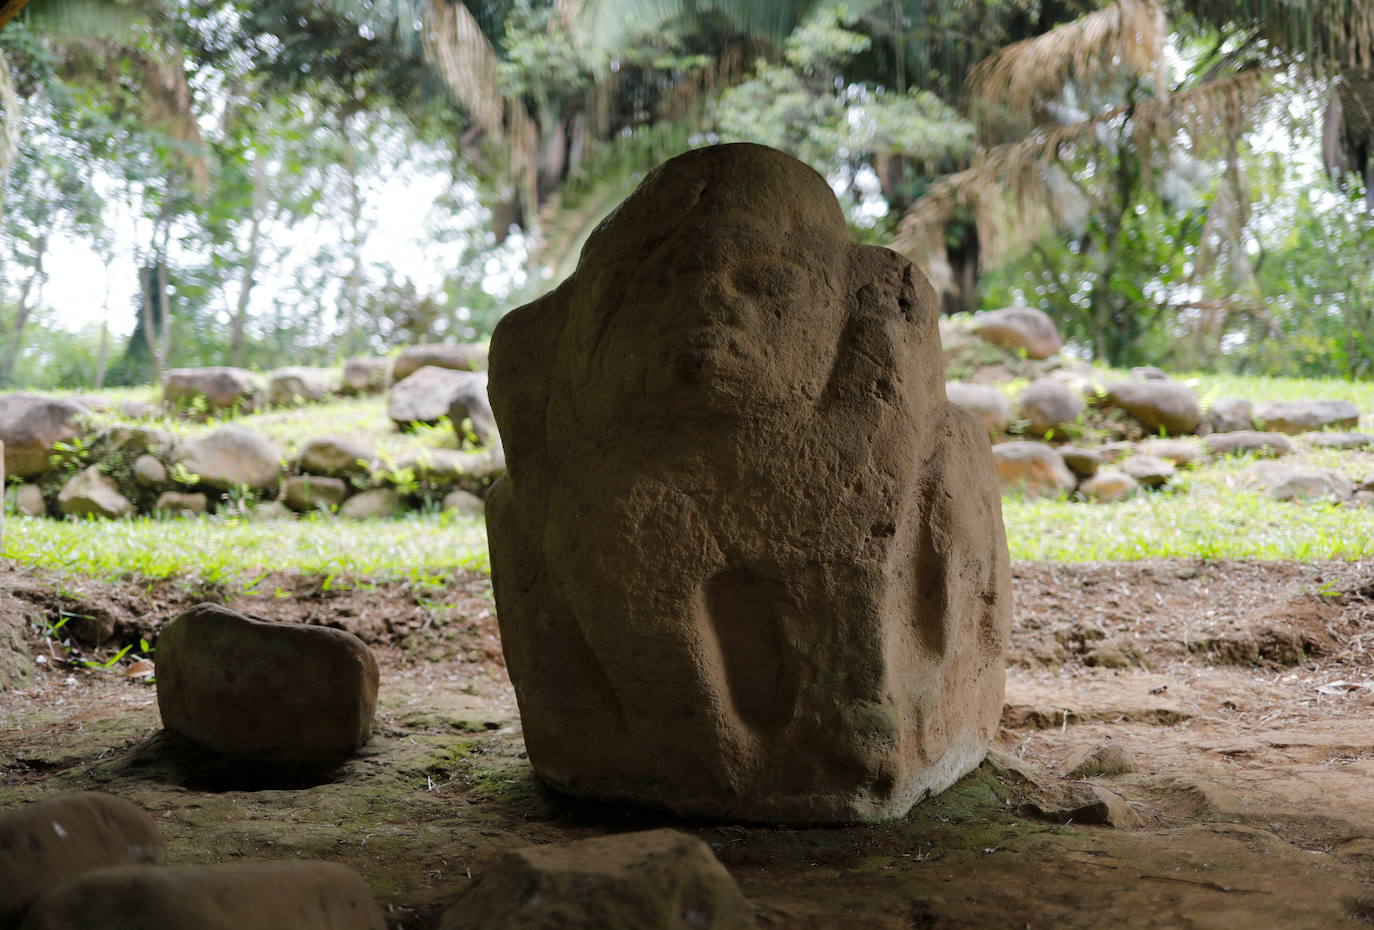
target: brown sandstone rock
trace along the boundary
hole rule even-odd
[[[328,398],[334,374],[326,369],[294,366],[274,370],[269,376],[267,391],[268,403],[275,406],[290,406],[308,402],[318,402]]]
[[[1083,752],[1071,759],[1066,765],[1066,778],[1079,779],[1124,774],[1135,770],[1135,764],[1130,754],[1119,744],[1106,742]]]
[[[8,478],[36,476],[49,469],[49,459],[57,442],[69,442],[83,433],[81,417],[88,412],[86,407],[68,400],[23,393],[12,393],[0,397],[0,442],[3,446],[4,475]]]
[[[389,488],[377,488],[361,492],[347,499],[339,508],[339,516],[348,519],[364,520],[393,518],[400,513],[402,505],[399,493]]]
[[[1062,340],[1053,322],[1048,315],[1037,309],[1026,307],[1009,307],[1002,309],[978,314],[974,321],[974,332],[986,341],[1015,352],[1024,351],[1026,356],[1032,359],[1045,359],[1059,352],[1062,347]]]
[[[348,487],[342,479],[313,475],[301,475],[287,478],[281,483],[281,500],[289,507],[298,512],[309,512],[319,510],[333,510],[347,497]]]
[[[1262,432],[1250,430],[1242,430],[1234,432],[1212,434],[1205,439],[1208,451],[1213,454],[1225,456],[1249,453],[1258,456],[1280,457],[1291,453],[1293,448],[1290,440],[1281,433]]]
[[[1076,475],[1083,478],[1089,478],[1096,474],[1103,462],[1103,455],[1098,450],[1075,447],[1060,447],[1059,452],[1066,466]]]
[[[1030,433],[1041,436],[1052,431],[1059,431],[1075,422],[1084,409],[1084,404],[1077,393],[1058,379],[1044,378],[1034,382],[1023,391],[1017,400],[1019,416],[1028,422],[1026,428]]]
[[[1374,448],[1374,435],[1366,433],[1338,432],[1319,432],[1308,434],[1302,437],[1314,447],[1342,450],[1357,450]]]
[[[503,646],[520,707],[530,762],[546,783],[573,794],[654,804],[685,814],[734,819],[841,822],[895,817],[979,764],[998,719],[1003,690],[1002,649],[1010,617],[1008,559],[985,429],[944,397],[936,296],[921,274],[894,252],[850,242],[840,208],[822,177],[782,153],[747,143],[694,150],[662,165],[589,238],[575,274],[554,291],[502,318],[492,341],[491,393],[510,469],[487,495],[487,520]]]
[[[154,511],[177,515],[193,516],[205,513],[208,506],[208,500],[205,494],[197,492],[187,493],[171,491],[161,493],[154,506]]]
[[[486,367],[487,352],[484,347],[474,344],[431,344],[409,347],[403,350],[393,363],[393,377],[397,383],[426,366],[457,371],[478,371]]]
[[[439,930],[709,930],[744,930],[755,926],[754,910],[731,877],[703,841],[674,830],[662,829],[590,839],[572,843],[535,846],[508,853],[445,914]]]
[[[132,473],[136,483],[145,488],[155,488],[164,484],[168,477],[166,468],[160,460],[151,455],[142,454],[133,462]]]
[[[339,391],[341,395],[350,396],[381,393],[386,389],[391,377],[392,360],[387,358],[355,358],[346,362]]]
[[[111,428],[105,435],[107,447],[110,451],[124,451],[146,453],[151,451],[170,449],[176,441],[170,432],[150,427],[124,425]]]
[[[1178,467],[1186,467],[1196,461],[1201,451],[1198,445],[1187,440],[1160,438],[1143,440],[1137,447],[1137,451],[1141,454],[1164,459],[1171,462]]]
[[[1031,497],[1055,497],[1073,491],[1076,482],[1060,454],[1054,447],[1038,442],[1017,441],[993,445],[998,479],[1003,492]]]
[[[433,424],[448,414],[454,402],[463,401],[465,406],[478,411],[484,422],[491,421],[486,404],[487,377],[485,373],[448,370],[431,366],[426,366],[393,385],[388,404],[388,417],[398,426],[404,428],[414,423]]]
[[[210,487],[225,490],[239,486],[255,489],[266,489],[277,484],[282,456],[281,449],[258,431],[236,424],[230,424],[222,427],[206,436],[186,443],[178,451],[176,460]]]
[[[1289,434],[1296,434],[1333,427],[1343,429],[1357,427],[1360,415],[1358,408],[1346,401],[1315,400],[1311,401],[1284,401],[1261,404],[1255,409],[1254,418],[1260,429]]]
[[[1228,433],[1253,430],[1254,426],[1253,413],[1254,404],[1249,400],[1237,398],[1223,398],[1212,403],[1207,414],[1207,419],[1214,433]]]
[[[112,478],[100,471],[99,466],[91,466],[70,479],[59,492],[58,504],[63,514],[74,516],[95,516],[114,519],[130,515],[133,511],[133,505],[121,492],[117,484]]]
[[[241,760],[245,766],[266,770],[311,770],[325,767],[349,755],[369,740],[376,703],[379,669],[369,649],[352,634],[332,628],[253,620],[216,605],[202,604],[178,616],[162,630],[155,647],[157,699],[164,726],[217,753]]]
[[[1146,381],[1113,384],[1108,386],[1104,395],[1099,402],[1104,406],[1121,409],[1153,431],[1162,429],[1171,434],[1193,433],[1201,420],[1201,413],[1196,396],[1184,385],[1170,381]]]
[[[385,930],[386,921],[369,888],[355,871],[341,864],[309,861],[267,862],[241,861],[207,866],[125,866],[86,872],[52,889],[39,900],[21,926],[21,930],[281,930]]]
[[[947,400],[971,413],[981,421],[991,436],[996,436],[1006,431],[1014,421],[1015,417],[1010,400],[1002,390],[986,385],[952,382],[945,385]]]
[[[1087,500],[1098,503],[1116,503],[1127,499],[1139,491],[1140,483],[1133,477],[1115,468],[1105,468],[1100,470],[1080,486],[1079,493]]]
[[[298,457],[298,463],[301,471],[312,474],[341,477],[357,474],[366,474],[377,457],[373,448],[360,440],[338,436],[315,437],[306,442]]]
[[[448,511],[453,511],[463,516],[474,517],[484,516],[485,504],[482,498],[467,491],[459,489],[451,492],[443,498],[443,510]]]
[[[153,818],[126,799],[100,793],[86,792],[59,796],[0,812],[0,907],[0,928],[14,928],[42,893],[76,875],[93,869],[128,864],[155,864],[165,862],[166,845]],[[88,922],[85,926],[93,927],[101,925]]]
[[[209,411],[236,409],[242,412],[250,412],[259,405],[261,398],[261,386],[257,375],[245,369],[220,366],[211,367],[171,369],[163,377],[163,397],[167,403],[179,406],[188,406],[201,398]]]
[[[1153,455],[1135,454],[1129,456],[1119,464],[1121,471],[1133,478],[1142,485],[1148,487],[1159,487],[1171,480],[1176,475],[1176,467],[1172,462]]]
[[[39,486],[31,483],[26,483],[18,486],[14,492],[14,505],[16,512],[22,515],[37,517],[47,515],[47,506]]]

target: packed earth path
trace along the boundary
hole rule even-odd
[[[1006,705],[994,752],[979,770],[900,820],[876,826],[817,828],[686,822],[650,811],[575,801],[546,791],[532,775],[501,654],[486,575],[457,573],[442,590],[407,584],[327,584],[319,577],[278,574],[246,596],[231,586],[194,591],[174,582],[112,584],[4,564],[0,616],[37,662],[25,685],[0,693],[0,809],[69,791],[98,790],[125,797],[154,815],[176,864],[315,858],[345,863],[363,874],[394,928],[435,928],[446,907],[511,849],[668,825],[705,839],[756,907],[761,928],[1080,927],[1334,928],[1368,926],[1374,916],[1374,684],[1369,673],[1374,637],[1374,570],[1356,563],[1161,560],[1131,563],[1017,563],[1014,574],[1016,617],[1009,654]],[[378,724],[367,748],[326,783],[253,791],[215,785],[186,750],[162,734],[148,669],[85,667],[43,632],[65,615],[88,626],[77,635],[155,638],[160,625],[204,598],[256,616],[343,627],[372,646],[383,666]]]

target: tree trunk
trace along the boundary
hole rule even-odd
[[[10,383],[23,339],[23,333],[32,310],[32,304],[29,299],[35,284],[41,284],[41,279],[45,273],[43,264],[48,238],[44,235],[39,238],[36,244],[34,271],[25,281],[20,293],[10,342],[3,360],[0,364],[0,384]]]
[[[357,317],[360,301],[359,295],[362,279],[362,199],[358,183],[356,158],[348,122],[350,118],[346,115],[340,118],[340,133],[343,144],[343,165],[348,185],[350,235],[349,244],[351,255],[350,268],[344,283],[344,292],[341,296],[340,307],[342,313],[343,347],[346,355],[353,355],[357,349]]]
[[[110,287],[109,264],[107,260],[106,266],[105,287],[103,306],[103,312],[94,388],[98,391],[103,388],[108,369],[109,341]]]
[[[262,215],[266,200],[265,157],[259,152],[254,164],[249,240],[243,266],[239,293],[231,331],[230,366],[242,367],[246,346],[246,328],[250,295],[255,283],[255,276],[259,261]]]

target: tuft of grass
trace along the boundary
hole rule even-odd
[[[131,577],[150,580],[174,578],[194,586],[226,583],[270,571],[290,571],[320,576],[343,585],[344,579],[401,580],[430,585],[456,569],[489,571],[484,522],[451,514],[421,513],[390,520],[354,522],[314,514],[290,521],[254,522],[240,518],[201,518],[61,521],[10,515],[5,524],[3,555],[21,563],[113,580]]]

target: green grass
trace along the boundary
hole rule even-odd
[[[253,522],[235,518],[137,519],[113,521],[88,520],[79,522],[11,516],[5,518],[3,555],[20,563],[112,580],[131,577],[150,580],[175,578],[193,586],[236,582],[246,584],[269,571],[291,571],[326,577],[326,582],[343,584],[360,579],[437,583],[454,569],[489,570],[484,524],[480,521],[449,514],[416,514],[394,520],[353,522],[315,515],[287,521]]]

